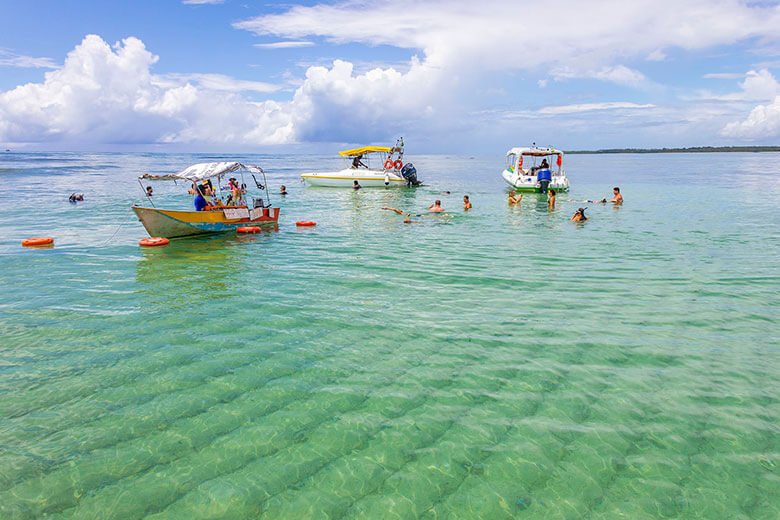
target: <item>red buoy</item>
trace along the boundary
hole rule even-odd
[[[310,221],[297,221],[296,224],[298,226],[316,226],[316,222]]]
[[[235,230],[239,233],[256,233],[261,231],[261,228],[257,226],[241,226],[243,227],[239,227]]]
[[[169,239],[162,237],[151,237],[149,238],[142,239],[139,241],[139,245],[147,247],[161,246],[169,244]]]
[[[21,245],[25,247],[30,247],[53,246],[54,239],[50,237],[32,237],[21,241]]]

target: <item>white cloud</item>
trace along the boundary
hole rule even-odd
[[[752,70],[736,76],[745,80],[739,83],[740,91],[722,95],[716,95],[708,91],[701,92],[698,98],[692,99],[733,102],[768,101],[774,98],[776,94],[780,94],[780,85],[771,73],[766,69],[762,69],[758,71]],[[731,78],[731,74],[708,74],[704,77],[723,79],[727,79]]]
[[[51,58],[41,57],[33,57],[16,54],[8,49],[0,48],[0,66],[6,66],[24,68],[44,68],[55,69],[59,67]]]
[[[254,47],[264,49],[276,49],[297,48],[313,46],[315,42],[307,41],[278,41],[280,42],[254,44]]]
[[[601,110],[630,109],[638,109],[655,108],[654,104],[638,104],[627,102],[605,102],[603,103],[597,103],[579,104],[556,106],[550,106],[539,109],[537,113],[550,115],[575,113],[588,111]]]
[[[425,64],[451,69],[477,67],[484,70],[527,69],[541,66],[569,68],[573,70],[598,71],[628,57],[660,56],[665,48],[701,49],[717,45],[726,45],[750,38],[776,39],[780,18],[780,7],[774,5],[748,4],[735,0],[690,0],[682,3],[671,0],[639,0],[617,4],[610,0],[577,3],[567,0],[533,3],[502,0],[485,0],[478,2],[366,0],[367,1],[292,7],[280,14],[261,16],[239,22],[235,26],[258,34],[300,39],[315,36],[336,44],[357,42],[372,45],[383,45],[422,50]],[[545,21],[550,19],[550,13],[554,13],[553,32]]]
[[[648,61],[665,61],[667,57],[665,53],[661,50],[660,49],[656,49],[648,55],[645,59]]]
[[[403,74],[392,68],[370,70],[362,74],[354,74],[352,63],[336,60],[330,67],[318,66],[310,67],[292,99],[286,102],[252,102],[237,94],[244,91],[269,92],[279,88],[268,83],[240,80],[217,74],[170,74],[162,76],[152,74],[151,68],[158,60],[137,38],[127,38],[112,48],[97,35],[89,35],[67,55],[63,68],[46,73],[43,83],[30,83],[0,94],[0,140],[12,142],[37,142],[53,140],[71,140],[105,142],[197,142],[247,144],[280,144],[302,141],[374,140],[400,130],[406,121],[430,118],[434,112],[429,102],[436,95],[446,100],[447,94],[438,93],[447,78],[438,78],[416,60],[412,60],[409,70]]]
[[[191,82],[205,89],[229,92],[251,92],[270,93],[280,90],[281,86],[268,83],[236,79],[222,74],[209,74],[197,73],[183,74],[174,73],[163,76],[156,76],[153,81],[156,85],[165,87],[180,86],[186,83]]]
[[[547,79],[542,79],[538,81],[537,84],[539,88],[545,88],[547,85]]]
[[[703,75],[702,78],[707,79],[740,79],[745,77],[745,74],[741,73],[709,73]]]
[[[738,121],[727,124],[721,131],[721,135],[729,137],[735,137],[752,139],[759,138],[775,138],[780,137],[780,94],[771,103],[764,105],[759,105],[755,107],[744,121]]]
[[[556,81],[579,78],[591,78],[632,87],[638,87],[643,84],[647,83],[647,78],[640,72],[621,65],[616,66],[607,66],[597,70],[584,70],[567,67],[553,70],[552,75]]]

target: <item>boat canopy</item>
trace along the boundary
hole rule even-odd
[[[564,155],[563,151],[557,150],[551,147],[546,148],[534,147],[517,147],[511,149],[507,152],[507,156],[512,155],[534,156],[539,157],[543,156],[556,155],[562,156]]]
[[[367,154],[367,153],[384,152],[388,153],[392,151],[392,148],[388,147],[372,146],[366,146],[358,148],[339,152],[340,155],[346,157],[350,157]]]
[[[177,173],[173,174],[160,175],[144,174],[138,178],[148,180],[186,180],[196,183],[209,178],[218,177],[240,170],[246,170],[255,173],[262,173],[262,169],[254,165],[244,165],[238,162],[214,162],[210,163],[201,163],[192,165]]]

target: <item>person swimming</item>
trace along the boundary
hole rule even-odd
[[[286,188],[285,185],[281,185],[280,190],[280,195],[284,195],[282,196],[289,194],[286,192]]]
[[[84,196],[85,195],[81,194],[72,193],[69,197],[68,201],[72,203],[75,203],[84,200]]]
[[[152,186],[147,186],[146,191],[147,196],[150,197],[153,195],[153,190]]]
[[[571,218],[570,221],[579,222],[584,222],[588,220],[584,213],[586,208],[578,208],[578,209],[575,213]]]
[[[353,190],[358,190],[362,188],[362,187],[357,180],[354,180],[353,183]]]
[[[613,190],[614,197],[608,202],[611,202],[617,204],[622,204],[623,202],[623,198],[619,187],[614,187]]]
[[[395,208],[391,207],[382,207],[381,210],[388,210],[393,211],[401,215],[408,217],[414,216],[415,217],[425,217],[429,218],[444,217],[451,217],[454,215],[444,213],[440,213],[435,215],[417,214],[411,214]]]

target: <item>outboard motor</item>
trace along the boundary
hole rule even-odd
[[[266,207],[262,198],[253,198],[253,207],[254,209]]]
[[[408,163],[403,166],[400,172],[402,176],[407,182],[407,186],[416,186],[420,184],[417,178],[417,173],[415,168],[412,163]]]
[[[551,184],[552,176],[551,172],[548,168],[544,168],[537,171],[537,177],[539,186],[542,193],[547,193],[550,182]]]

